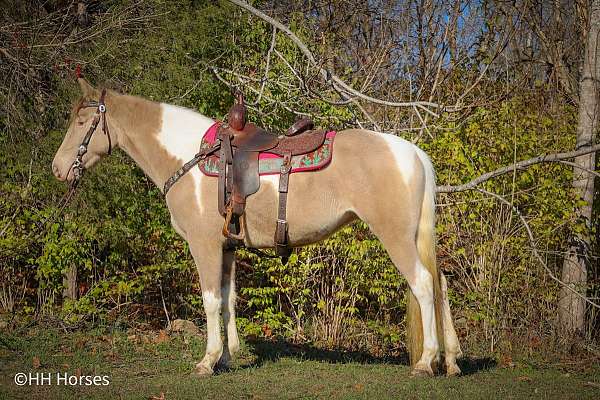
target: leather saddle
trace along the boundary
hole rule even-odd
[[[286,262],[291,252],[288,245],[286,213],[287,195],[292,156],[310,153],[322,146],[325,140],[326,130],[313,130],[313,124],[310,119],[302,118],[289,128],[285,134],[278,136],[246,121],[246,109],[242,95],[238,93],[235,103],[229,111],[227,124],[223,124],[219,127],[217,138],[220,142],[219,157],[219,194],[218,199],[219,211],[225,219],[223,234],[239,244],[244,238],[243,216],[247,198],[258,191],[260,187],[259,166],[259,153],[266,152],[284,157],[280,172],[278,217],[275,238],[276,252]]]

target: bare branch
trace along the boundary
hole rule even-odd
[[[594,307],[600,309],[600,304],[595,303],[585,296],[576,291],[576,290],[555,276],[551,269],[547,265],[538,252],[532,231],[528,223],[517,207],[503,197],[495,193],[479,188],[473,188],[482,193],[493,197],[510,207],[517,214],[526,230],[531,245],[531,249],[534,255],[551,278],[562,286],[566,288],[580,298]]]
[[[377,104],[393,107],[411,107],[418,106],[424,108],[428,107],[435,108],[442,108],[439,104],[427,101],[393,102],[375,98],[365,94],[351,87],[331,71],[319,65],[313,54],[302,40],[297,36],[287,27],[278,21],[258,10],[242,0],[228,0],[231,2],[243,8],[252,14],[258,17],[283,32],[297,45],[300,50],[313,66],[317,68],[324,79],[331,84],[335,84],[343,91],[347,98],[352,97],[359,98]]]
[[[596,145],[575,151],[542,155],[527,160],[523,160],[482,175],[464,184],[453,186],[449,185],[443,186],[438,186],[436,190],[437,193],[452,193],[470,190],[472,190],[482,183],[488,180],[513,171],[519,169],[523,169],[536,164],[547,162],[556,162],[595,152],[600,151],[600,144],[596,144]]]
[[[272,38],[269,50],[268,50],[266,58],[267,59],[266,63],[265,72],[264,72],[259,94],[255,104],[259,104],[263,95],[265,87],[267,82],[270,69],[271,55],[276,46],[277,28],[273,26]]]

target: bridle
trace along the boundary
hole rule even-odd
[[[106,89],[103,89],[98,101],[91,101],[81,102],[76,111],[77,114],[82,108],[95,107],[97,108],[91,125],[78,149],[77,155],[70,168],[68,173],[73,172],[74,179],[70,183],[67,191],[62,198],[59,204],[58,212],[52,218],[48,216],[47,220],[54,220],[56,216],[60,215],[69,203],[77,188],[79,182],[85,169],[83,166],[83,157],[87,152],[90,141],[100,122],[102,119],[102,127],[103,133],[108,137],[108,154],[111,154],[112,148],[112,142],[106,119],[106,113],[107,109],[105,103]]]
[[[97,107],[95,115],[91,125],[78,149],[77,155],[68,172],[72,170],[75,178],[70,183],[69,188],[62,198],[56,212],[52,212],[44,219],[37,223],[39,227],[51,221],[55,221],[62,213],[69,203],[73,195],[82,176],[84,169],[82,162],[83,156],[87,153],[89,144],[92,136],[96,130],[101,119],[102,121],[102,129],[108,140],[108,154],[111,154],[112,147],[112,143],[106,119],[106,106],[105,102],[106,92],[104,88],[98,101],[94,101],[82,102],[77,109],[77,113],[81,108]],[[35,229],[30,232],[35,232]]]
[[[106,119],[106,107],[105,103],[106,89],[103,89],[100,97],[98,101],[92,101],[84,102],[79,106],[78,111],[83,108],[93,107],[97,107],[95,115],[91,125],[78,149],[78,152],[76,157],[70,168],[73,172],[74,178],[70,184],[70,190],[74,190],[77,186],[83,174],[84,169],[82,161],[83,157],[87,152],[90,141],[100,122],[102,119],[102,130],[108,139],[108,154],[111,155],[112,143]]]

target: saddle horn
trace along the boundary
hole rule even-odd
[[[246,108],[244,103],[243,94],[238,90],[235,95],[236,97],[236,102],[231,108],[228,115],[228,123],[231,128],[235,130],[239,131],[243,130],[246,123]]]

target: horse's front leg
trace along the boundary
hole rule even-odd
[[[235,252],[232,250],[228,250],[223,253],[223,269],[221,290],[222,298],[222,315],[226,336],[226,340],[221,358],[218,363],[225,368],[229,367],[232,357],[239,349],[239,341],[235,317],[235,304],[236,298],[235,275]]]
[[[214,367],[221,356],[223,351],[223,345],[220,332],[220,316],[222,300],[221,290],[223,253],[221,243],[205,241],[190,241],[190,249],[194,258],[200,278],[204,309],[206,314],[207,338],[207,342],[205,355],[201,362],[196,365],[195,371],[197,375],[202,376],[212,375],[214,371]]]

